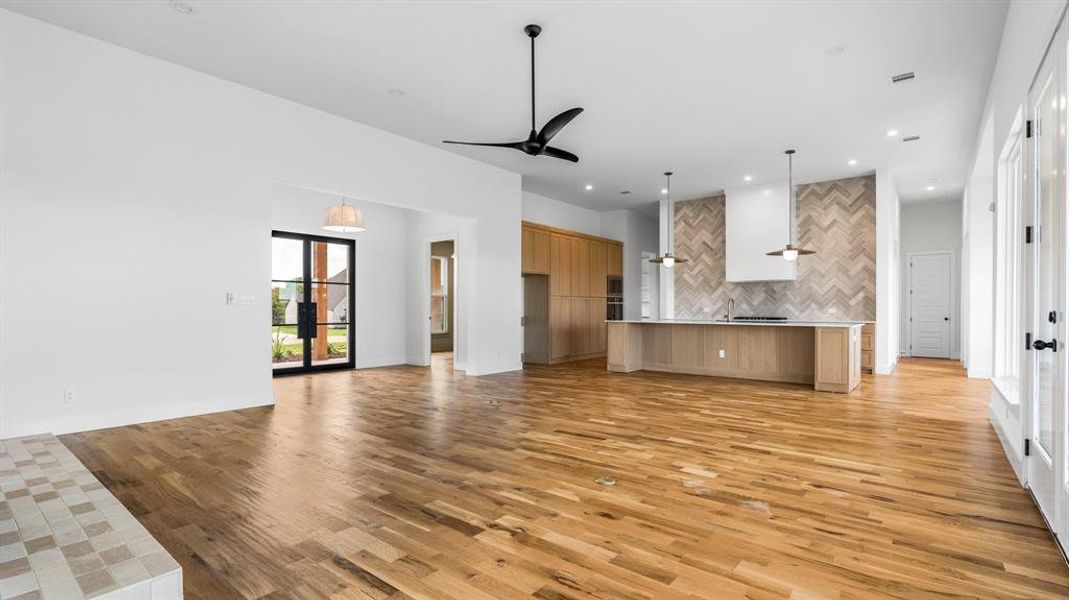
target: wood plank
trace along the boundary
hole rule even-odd
[[[552,296],[572,296],[572,243],[570,237],[554,233],[551,237],[551,257],[550,288]]]
[[[571,297],[585,297],[590,296],[590,285],[591,255],[590,248],[592,241],[580,238],[573,238],[569,240],[571,248]]]
[[[605,298],[607,295],[607,280],[608,276],[607,269],[607,244],[597,241],[592,241],[587,243],[590,250],[589,295],[598,298]]]
[[[571,354],[572,340],[572,309],[571,298],[558,296],[551,296],[550,301],[550,360],[559,360],[565,358]]]
[[[614,243],[610,242],[606,244],[607,250],[607,276],[623,276],[623,245],[619,243]]]
[[[1022,489],[987,418],[990,382],[965,377],[958,362],[903,358],[893,376],[867,377],[849,398],[798,385],[644,372],[608,373],[602,360],[526,368],[521,372],[470,378],[454,371],[446,355],[434,354],[432,368],[401,366],[275,379],[275,405],[61,436],[61,440],[121,500],[182,565],[187,600],[246,600],[250,598],[644,598],[863,599],[964,598],[1069,598],[1069,572],[1027,491]],[[611,489],[593,483],[602,474],[617,478]]]

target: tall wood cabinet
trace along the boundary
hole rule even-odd
[[[607,349],[606,309],[609,277],[622,277],[623,246],[621,242],[527,222],[522,224],[522,274],[526,277],[547,276],[549,282],[547,295],[549,331],[548,357],[524,356],[528,362],[561,362],[604,355]],[[538,301],[525,294],[525,302]],[[531,312],[536,307],[527,307],[526,312]]]

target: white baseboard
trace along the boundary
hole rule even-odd
[[[386,356],[384,357],[375,357],[363,359],[357,358],[355,369],[377,368],[381,367],[403,365],[407,363],[403,356]]]
[[[274,404],[274,396],[268,398],[256,397],[247,397],[224,399],[175,405],[128,407],[121,410],[105,411],[91,414],[66,416],[58,418],[6,423],[0,434],[1,438],[18,437],[47,433],[57,435],[160,421],[270,405]]]
[[[1008,439],[995,410],[995,406],[989,403],[989,419],[996,434],[999,439],[1005,454],[1018,480],[1023,486],[1025,481],[1023,470],[1024,466],[1023,462],[1024,458],[1013,443]]]
[[[467,375],[478,376],[522,370],[522,364],[518,361],[510,361],[505,362],[486,364],[476,364],[474,367],[467,370]]]
[[[972,378],[991,379],[991,373],[990,369],[968,368],[967,371],[967,377]]]

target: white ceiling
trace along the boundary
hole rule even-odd
[[[0,0],[3,7],[148,54],[521,173],[525,190],[598,210],[640,206],[658,199],[664,170],[673,170],[673,197],[683,199],[738,185],[750,174],[755,185],[785,178],[784,148],[797,148],[796,173],[799,182],[845,177],[891,166],[905,201],[961,194],[1006,11],[1006,1],[935,0],[923,2],[768,1],[764,2],[278,2],[186,0],[196,13],[185,17],[163,0],[117,2],[113,0]],[[538,46],[538,125],[567,107],[586,108],[553,142],[581,156],[579,165],[511,150],[440,145],[442,139],[499,141],[524,138],[529,128],[528,42],[521,27],[533,21],[545,27]],[[923,139],[906,145],[885,135],[892,128]],[[913,70],[916,81],[890,86],[890,75]],[[845,49],[836,56],[825,51],[835,44]]]

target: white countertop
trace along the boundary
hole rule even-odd
[[[864,321],[798,321],[794,320],[778,321],[751,321],[695,320],[624,320],[606,321],[610,323],[656,324],[703,325],[727,325],[752,326],[811,327],[853,327],[865,325]]]

